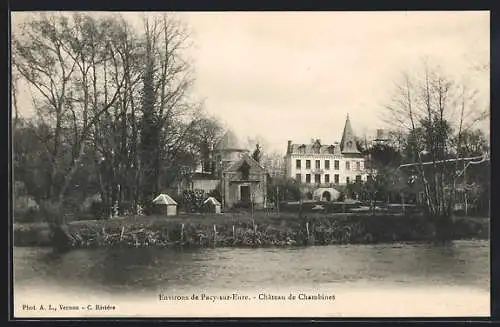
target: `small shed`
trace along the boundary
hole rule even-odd
[[[217,199],[213,197],[210,197],[206,199],[203,204],[204,207],[207,212],[220,214],[221,212],[221,204]]]
[[[154,205],[158,208],[160,208],[160,211],[168,216],[173,216],[177,214],[177,206],[178,206],[177,202],[168,195],[166,194],[160,194],[152,201]]]

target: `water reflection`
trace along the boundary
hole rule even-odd
[[[21,286],[35,283],[65,285],[103,290],[114,293],[123,292],[137,293],[163,290],[216,289],[226,289],[235,290],[244,288],[293,287],[304,285],[311,287],[332,283],[364,282],[374,285],[383,284],[432,284],[465,285],[489,290],[489,244],[483,241],[462,241],[446,245],[411,244],[389,245],[326,246],[284,249],[234,249],[228,248],[193,250],[157,249],[125,249],[77,250],[58,255],[36,248],[15,248],[14,253],[15,284]]]

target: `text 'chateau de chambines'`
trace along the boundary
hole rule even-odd
[[[309,144],[288,142],[286,148],[286,153],[279,167],[260,163],[253,159],[248,150],[243,147],[234,133],[230,130],[225,133],[214,152],[214,172],[210,173],[198,170],[192,177],[188,185],[183,185],[182,189],[202,190],[207,192],[220,187],[222,198],[222,209],[231,209],[236,203],[253,202],[256,209],[266,208],[270,205],[267,194],[267,187],[271,178],[280,177],[293,180],[300,185],[304,200],[336,201],[340,194],[339,188],[353,182],[360,181],[366,181],[369,175],[376,173],[369,166],[367,157],[359,151],[349,116],[347,115],[342,135],[341,141],[323,144],[320,139],[313,139]],[[383,130],[377,130],[377,138],[372,142],[388,142]]]

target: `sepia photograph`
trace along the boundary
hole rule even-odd
[[[427,317],[490,317],[490,11],[194,12],[118,12],[27,11],[10,13],[11,123],[12,318],[144,318],[305,317],[328,318]]]

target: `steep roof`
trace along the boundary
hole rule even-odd
[[[217,145],[217,149],[220,150],[245,150],[241,145],[236,135],[230,130],[228,130],[223,136]]]
[[[207,198],[204,202],[204,204],[221,205],[221,204],[217,199],[213,197],[211,197]]]
[[[340,155],[341,154],[340,150],[340,146],[337,144],[320,144],[316,143],[310,144],[290,144],[290,153],[293,154],[336,154]]]
[[[340,146],[340,147],[342,154],[358,154],[360,153],[358,149],[357,148],[355,135],[352,129],[351,123],[350,122],[349,115],[347,115],[345,124],[341,141]]]
[[[242,164],[246,162],[250,167],[250,170],[258,170],[262,172],[267,171],[261,165],[250,156],[249,155],[245,153],[240,160],[239,160],[230,166],[226,171],[231,172],[237,172],[238,170],[242,165]]]
[[[169,195],[165,194],[161,194],[157,196],[153,201],[154,204],[165,205],[177,205],[177,202],[170,197]]]

